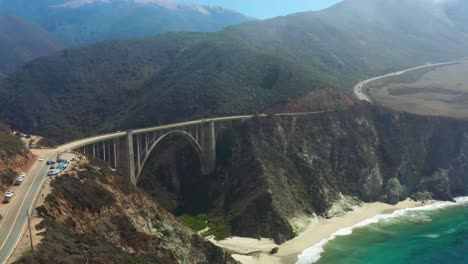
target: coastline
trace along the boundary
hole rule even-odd
[[[330,219],[318,218],[314,218],[308,228],[296,237],[280,245],[275,244],[271,239],[260,239],[234,237],[218,242],[210,241],[232,253],[234,258],[243,264],[294,264],[298,260],[298,256],[306,249],[311,247],[330,237],[333,234],[343,228],[348,228],[368,219],[372,218],[380,214],[390,214],[398,210],[426,205],[428,203],[416,202],[408,199],[395,205],[392,205],[378,202],[374,203],[367,203],[361,206],[357,206],[353,207],[353,211],[348,212],[343,216]],[[269,252],[276,247],[280,250],[272,256]]]

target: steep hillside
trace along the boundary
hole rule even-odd
[[[0,0],[0,10],[17,15],[40,26],[61,39],[72,45],[79,45],[112,39],[123,39],[150,36],[165,32],[180,31],[211,32],[227,26],[241,23],[251,19],[238,12],[215,6],[209,6],[186,3],[178,3],[173,0],[153,0],[149,1],[131,0],[114,0],[106,1],[96,0],[92,1],[76,0],[71,1],[61,0],[44,0],[31,2],[26,0],[11,1],[7,0]]]
[[[62,44],[48,33],[38,28],[31,24],[11,15],[3,14],[0,11],[0,79],[5,75],[17,69],[25,63],[37,57],[50,54],[58,50],[64,46]]]
[[[15,263],[136,263],[186,263],[203,264],[220,263],[232,264],[237,263],[221,249],[206,241],[181,224],[171,215],[152,201],[143,193],[129,183],[120,175],[96,164],[83,164],[75,170],[54,180],[51,184],[53,188],[52,193],[47,196],[45,204],[37,209],[39,215],[44,220],[39,224],[38,229],[45,229],[44,238],[33,254],[26,254]]]
[[[4,79],[0,86],[7,96],[2,97],[2,117],[15,126],[23,131],[39,133],[60,141],[104,131],[145,126],[176,121],[198,116],[205,116],[218,114],[251,113],[281,102],[287,98],[301,95],[322,85],[310,71],[273,56],[259,52],[239,43],[232,43],[223,38],[218,38],[213,34],[168,34],[151,39],[143,40],[107,42],[80,49],[67,50],[57,55],[35,61],[16,74]]]
[[[376,201],[395,203],[410,196],[417,199],[431,196],[436,199],[449,200],[453,197],[468,195],[468,173],[468,121],[443,118],[431,118],[391,112],[367,105],[358,105],[342,111],[306,116],[261,118],[235,124],[232,130],[225,131],[218,142],[216,171],[210,175],[200,175],[199,170],[199,161],[193,150],[180,138],[169,139],[154,154],[144,171],[139,185],[159,202],[176,214],[208,214],[217,219],[223,219],[234,235],[253,237],[272,237],[279,243],[292,237],[307,224],[307,219],[314,214],[329,217],[339,215],[361,201],[369,202]]]

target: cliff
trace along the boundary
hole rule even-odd
[[[199,162],[193,151],[187,145],[176,149],[174,141],[181,143],[182,139],[173,138],[160,147],[144,171],[139,185],[162,204],[176,214],[209,214],[212,220],[222,218],[234,235],[250,237],[273,237],[276,242],[283,242],[293,237],[306,226],[311,216],[316,215],[332,217],[351,209],[351,205],[363,202],[383,201],[389,203],[396,203],[410,196],[420,200],[431,196],[436,199],[450,200],[455,196],[468,194],[468,121],[444,118],[422,117],[409,114],[392,112],[365,104],[358,104],[346,110],[305,116],[257,118],[235,125],[218,137],[217,158],[217,170],[211,175],[200,175]]]
[[[45,204],[37,209],[40,216],[44,219],[36,228],[45,229],[43,242],[40,243],[34,254],[27,254],[15,263],[176,263],[237,263],[221,249],[208,242],[181,224],[169,213],[157,205],[142,192],[126,181],[123,176],[119,175],[101,164],[89,164],[83,163],[65,175],[56,178],[52,183],[53,191],[46,198]]]
[[[0,193],[5,192],[14,182],[16,178],[22,171],[26,171],[31,164],[33,160],[33,156],[32,155],[21,140],[9,134],[9,130],[0,125],[0,189]]]

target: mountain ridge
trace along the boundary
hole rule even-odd
[[[202,5],[190,3],[179,3],[175,1],[159,0],[80,0],[73,1],[57,0],[45,0],[32,3],[26,0],[10,1],[0,0],[0,11],[16,15],[30,21],[39,26],[71,45],[78,46],[106,40],[137,38],[147,37],[167,32],[179,31],[202,32],[212,32],[217,31],[227,26],[238,24],[253,19],[239,12],[218,6]]]

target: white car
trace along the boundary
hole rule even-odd
[[[42,157],[38,160],[40,161],[44,161],[44,158]]]
[[[9,197],[10,198],[14,196],[15,194],[15,193],[11,191],[7,191],[5,195],[5,197]]]
[[[25,177],[26,175],[26,173],[24,172],[22,172],[19,177]]]

